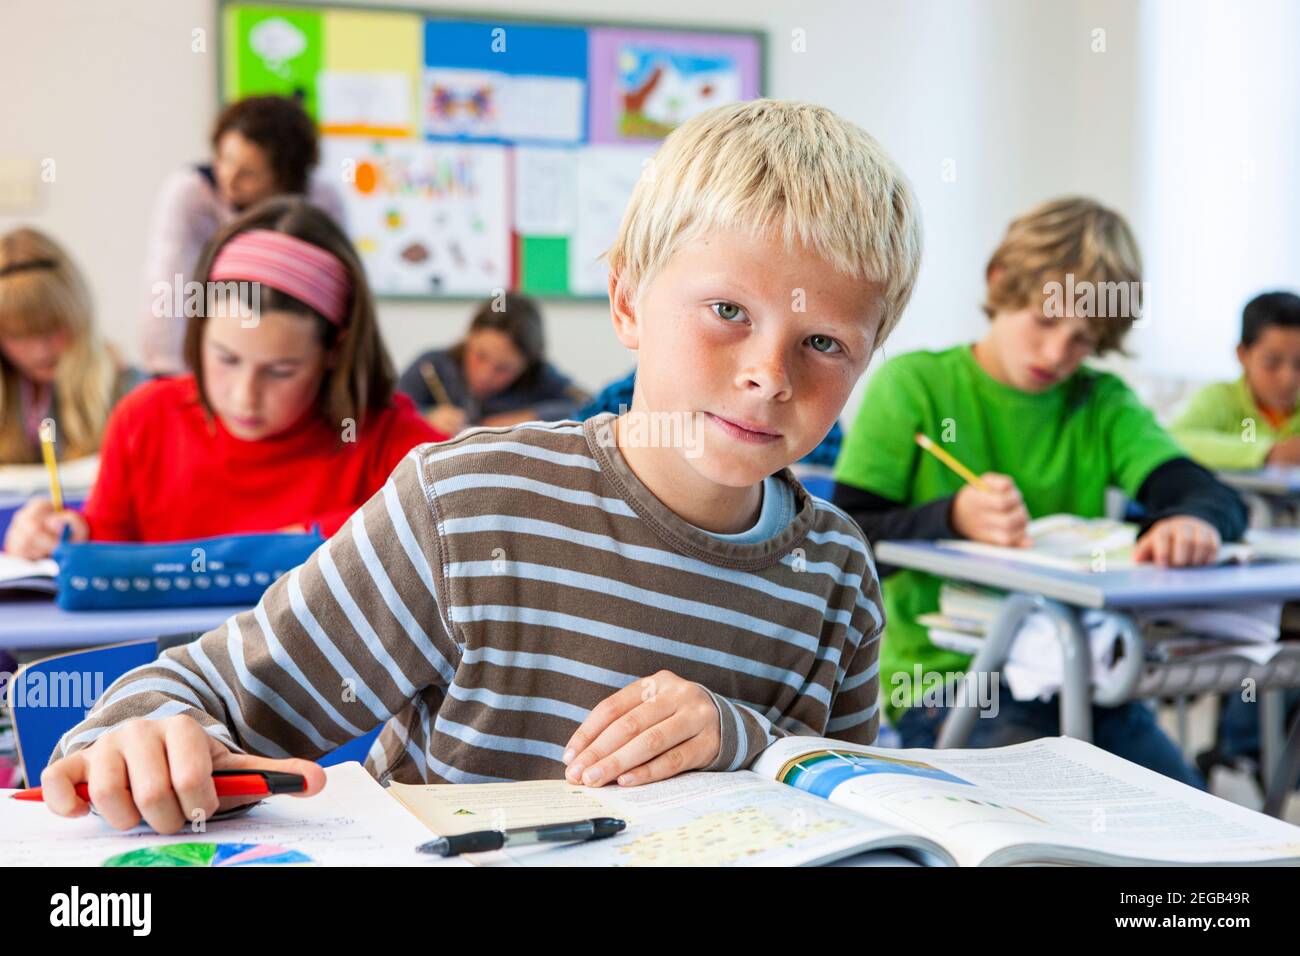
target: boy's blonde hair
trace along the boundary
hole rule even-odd
[[[999,312],[1042,306],[1053,299],[1055,292],[1075,290],[1074,296],[1056,296],[1065,307],[1060,314],[1073,316],[1084,292],[1091,285],[1094,307],[1090,314],[1081,311],[1097,341],[1096,354],[1121,349],[1122,341],[1140,312],[1141,255],[1137,241],[1122,215],[1088,198],[1068,197],[1041,203],[1013,221],[987,266],[988,286],[983,310],[991,318]],[[1121,291],[1128,308],[1110,308]]]
[[[120,371],[110,350],[100,338],[94,324],[90,291],[80,271],[59,243],[34,228],[20,227],[0,237],[0,335],[17,337],[67,334],[70,343],[58,363],[54,387],[58,418],[58,448],[60,456],[70,459],[95,453],[99,448]],[[20,371],[0,355],[0,463],[40,462],[40,451],[26,433],[21,413]]]
[[[908,181],[874,138],[825,107],[791,101],[761,99],[731,104],[705,111],[678,127],[668,136],[637,182],[614,244],[605,254],[610,268],[638,295],[680,245],[714,229],[742,229],[780,236],[788,249],[799,243],[844,273],[881,286],[884,310],[874,345],[882,344],[902,314],[915,285],[922,245],[919,210]]]

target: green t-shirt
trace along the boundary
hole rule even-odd
[[[1104,516],[1106,488],[1116,485],[1132,498],[1156,466],[1186,454],[1117,376],[1086,367],[1043,393],[1028,393],[996,381],[977,363],[968,344],[937,352],[918,351],[889,360],[869,381],[862,404],[842,448],[835,471],[835,480],[911,506],[958,493],[963,480],[914,443],[915,432],[924,432],[977,474],[991,471],[1006,474],[1017,483],[1031,518],[1065,512],[1087,517]],[[938,610],[940,578],[904,569],[883,580],[887,624],[881,651],[881,704],[892,723],[902,711],[891,699],[898,684],[890,677],[905,673],[913,685],[910,699],[914,704],[922,689],[913,681],[915,664],[924,672],[964,672],[971,656],[935,647],[916,616]]]
[[[1277,440],[1300,434],[1300,407],[1277,429],[1258,407],[1244,376],[1236,381],[1208,385],[1193,397],[1186,410],[1170,430],[1178,441],[1187,448],[1193,458],[1211,469],[1252,469],[1262,467]]]

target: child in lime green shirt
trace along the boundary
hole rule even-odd
[[[1246,512],[1238,496],[1188,457],[1119,378],[1081,365],[1086,357],[1118,348],[1135,315],[1111,314],[1098,294],[1092,312],[1073,302],[1061,310],[1058,289],[1139,282],[1140,258],[1130,231],[1121,216],[1088,200],[1070,199],[1044,204],[1014,222],[987,268],[989,331],[977,344],[898,356],[873,376],[837,463],[835,501],[860,523],[869,540],[962,537],[1008,546],[1024,545],[1028,520],[1057,512],[1102,517],[1107,487],[1116,485],[1147,510],[1136,552],[1138,559],[1170,565],[1203,564],[1213,559],[1221,542],[1241,536]],[[881,654],[882,705],[906,746],[932,746],[947,709],[920,706],[922,686],[912,686],[915,665],[927,674],[963,672],[971,657],[934,646],[917,616],[938,609],[939,578],[902,569],[885,578],[886,628]],[[1094,740],[1105,749],[1194,785],[1204,785],[1156,724],[1148,705],[1136,702],[1114,708],[1093,708]],[[1002,694],[998,716],[977,721],[970,746],[994,746],[1060,733],[1057,701],[1015,701]],[[989,491],[967,484],[914,444],[917,431],[929,435],[982,477]]]
[[[1244,373],[1237,381],[1211,384],[1197,393],[1171,431],[1196,460],[1213,469],[1255,469],[1267,465],[1300,465],[1300,295],[1281,291],[1262,294],[1251,300],[1243,311],[1241,340],[1236,352]]]
[[[1256,296],[1243,308],[1241,338],[1236,353],[1244,374],[1236,381],[1210,384],[1197,393],[1171,430],[1196,461],[1219,470],[1254,469],[1269,465],[1300,466],[1300,295],[1276,290]],[[1213,747],[1197,756],[1198,767],[1207,774],[1215,764],[1258,772],[1260,761],[1259,709],[1254,701],[1244,701],[1236,693],[1221,697],[1217,737]],[[1288,723],[1300,709],[1300,691],[1291,690],[1284,697]]]

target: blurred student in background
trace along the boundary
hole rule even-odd
[[[1210,384],[1195,395],[1183,415],[1170,430],[1195,459],[1213,469],[1253,469],[1268,465],[1300,465],[1300,296],[1283,290],[1256,296],[1243,309],[1241,338],[1235,353],[1244,373],[1235,381]]]
[[[196,275],[211,294],[203,314],[189,318],[184,352],[192,373],[157,379],[140,386],[115,408],[106,427],[99,474],[82,515],[70,509],[55,513],[48,498],[32,499],[16,514],[6,536],[5,550],[30,560],[50,555],[67,524],[72,540],[167,541],[262,531],[305,531],[315,524],[328,536],[381,487],[393,469],[414,446],[445,438],[422,420],[408,397],[394,393],[395,372],[378,331],[374,305],[360,260],[338,225],[322,211],[300,199],[277,197],[255,208],[220,231],[204,255]],[[238,294],[219,299],[217,286],[234,286]]]
[[[232,103],[221,112],[212,131],[212,161],[175,172],[162,186],[153,215],[147,246],[145,274],[149,306],[144,323],[142,345],[146,369],[153,374],[177,374],[184,371],[183,348],[185,322],[156,314],[154,286],[158,283],[183,283],[191,279],[201,253],[217,231],[257,203],[277,195],[302,195],[341,223],[342,201],[339,192],[322,176],[312,176],[319,157],[316,126],[296,99],[274,96],[256,96]]]
[[[70,460],[98,453],[112,405],[139,380],[137,375],[120,362],[96,330],[88,284],[63,248],[51,238],[32,228],[18,228],[0,237],[0,465],[41,463],[40,423],[48,418],[55,421],[55,449],[60,458]]]
[[[397,387],[416,402],[433,428],[452,435],[470,426],[504,426],[532,420],[557,420],[571,418],[590,398],[546,360],[542,318],[534,301],[526,296],[507,293],[484,302],[475,314],[462,341],[448,349],[428,351],[415,360],[401,377]]]

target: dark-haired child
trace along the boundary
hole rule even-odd
[[[472,425],[503,426],[533,420],[559,420],[572,418],[589,397],[546,360],[542,318],[534,301],[523,295],[506,293],[484,301],[474,316],[463,340],[450,348],[426,352],[415,360],[402,376],[397,387],[414,400],[434,428],[452,435]]]
[[[1267,292],[1252,299],[1243,310],[1241,339],[1236,352],[1244,374],[1236,381],[1210,384],[1197,393],[1171,431],[1195,459],[1208,467],[1225,470],[1258,468],[1265,465],[1300,465],[1300,297],[1288,291]]]

